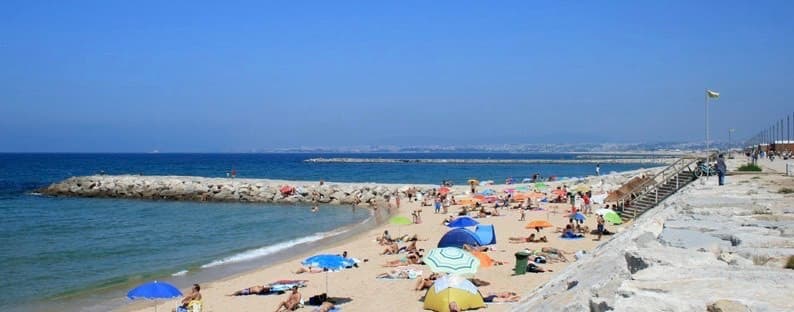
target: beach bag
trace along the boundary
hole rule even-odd
[[[308,305],[317,306],[321,305],[322,303],[326,301],[327,297],[327,294],[323,293],[323,294],[313,296],[309,298],[309,300]]]

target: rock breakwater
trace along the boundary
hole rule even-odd
[[[352,204],[358,202],[363,204],[384,202],[397,192],[404,194],[409,189],[409,185],[361,183],[335,183],[303,182],[255,179],[210,178],[187,176],[151,176],[129,175],[94,175],[90,176],[73,177],[51,185],[41,190],[41,194],[57,196],[124,198],[164,200],[215,201],[257,202],[268,203],[308,203],[317,202],[327,204]],[[419,192],[429,192],[434,186],[427,185],[412,185]]]

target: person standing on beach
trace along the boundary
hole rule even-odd
[[[724,185],[724,177],[727,170],[723,154],[719,154],[716,167],[718,176],[719,178],[719,184],[720,186]]]
[[[597,220],[597,230],[598,236],[597,240],[600,241],[604,231],[604,227],[605,221],[602,215],[598,215]]]
[[[596,176],[600,176],[600,164],[597,164],[595,169],[596,175]]]
[[[441,201],[439,197],[436,197],[434,203],[434,209],[436,214],[440,212],[441,208]]]
[[[396,206],[399,210],[400,206],[400,196],[399,191],[396,191],[394,195],[396,203]]]

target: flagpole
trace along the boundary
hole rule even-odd
[[[704,95],[705,97],[704,103],[705,109],[705,122],[706,142],[707,162],[710,161],[709,144],[709,128],[708,107],[708,97],[709,99],[708,89],[705,89]]]

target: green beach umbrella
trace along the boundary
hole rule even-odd
[[[604,214],[603,217],[605,221],[612,223],[616,225],[623,223],[620,217],[617,212],[613,211]]]
[[[536,182],[534,185],[536,189],[541,190],[548,188],[547,187],[547,185],[545,183],[541,182]]]
[[[412,220],[407,217],[403,216],[395,216],[391,218],[390,217],[389,222],[390,224],[398,226],[398,234],[397,238],[401,236],[401,231],[399,228],[400,227],[405,225],[409,225],[413,223]]]
[[[612,223],[617,225],[622,223],[622,221],[618,213],[613,210],[609,209],[599,209],[595,211],[595,214],[600,215],[602,215],[605,221]]]
[[[389,219],[389,223],[395,225],[406,225],[414,223],[412,221],[412,220],[407,217],[403,216],[395,216]]]
[[[430,267],[431,271],[438,273],[445,273],[462,275],[465,274],[475,274],[480,266],[480,261],[476,257],[460,248],[454,247],[445,247],[441,248],[434,248],[424,256],[423,261]]]

